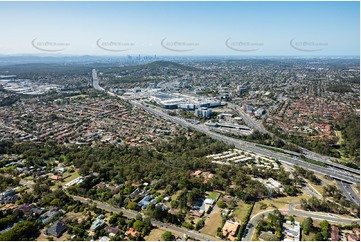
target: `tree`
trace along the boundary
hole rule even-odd
[[[187,222],[185,222],[181,225],[184,227],[188,229],[193,230],[194,228],[194,227],[191,223]]]
[[[284,191],[288,194],[286,195],[295,196],[297,195],[297,191],[298,191],[296,187],[294,186],[290,186],[286,185]]]
[[[111,224],[115,224],[121,220],[122,218],[122,212],[118,213],[114,213],[109,219],[109,223]]]
[[[314,241],[323,241],[324,240],[322,235],[321,232],[318,232],[318,234],[317,232],[313,238]]]
[[[289,216],[289,219],[292,225],[294,225],[295,221],[295,220],[294,216]]]
[[[201,191],[199,189],[195,188],[194,188],[188,193],[187,197],[188,201],[192,204],[194,204],[201,195]]]
[[[138,208],[138,204],[135,202],[130,202],[128,203],[126,208],[132,210],[137,210]]]
[[[223,209],[227,207],[227,205],[223,200],[219,200],[217,203],[217,206]]]
[[[162,221],[166,218],[168,214],[167,210],[163,210],[161,206],[156,206],[153,204],[151,204],[147,209],[147,213],[148,213],[150,217],[160,221]]]
[[[162,234],[162,239],[165,241],[172,241],[174,238],[174,236],[171,232],[167,231]]]
[[[321,234],[323,238],[323,240],[327,240],[330,236],[330,225],[328,221],[324,220],[320,223],[321,233]]]
[[[24,221],[24,222],[15,224],[15,227],[8,231],[0,235],[0,240],[3,241],[12,241],[29,240],[33,240],[37,237],[39,233],[38,224],[28,221]]]
[[[308,235],[310,231],[311,232],[313,229],[313,219],[309,217],[305,219],[302,224],[302,227],[304,231],[305,235]]]
[[[133,224],[133,228],[137,231],[141,231],[143,227],[143,222],[139,220],[136,220]]]
[[[152,228],[151,219],[149,218],[144,218],[143,223],[143,228],[142,232],[143,236],[146,235],[148,235],[150,232]]]
[[[204,219],[201,219],[196,223],[195,230],[197,230],[201,229],[204,225]]]

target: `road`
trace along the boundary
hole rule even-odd
[[[303,155],[308,158],[311,159],[321,162],[325,163],[325,164],[345,170],[351,172],[358,174],[360,174],[359,170],[344,166],[331,161],[331,159],[335,160],[339,160],[336,158],[334,158],[326,156],[321,155],[306,149],[298,146],[302,152]],[[270,134],[263,126],[261,122],[253,119],[248,115],[246,114],[242,108],[238,105],[228,102],[226,102],[228,106],[229,107],[237,111],[244,121],[248,126],[259,131],[263,133],[268,133]],[[301,155],[301,153],[293,152],[288,151],[283,149],[278,149],[284,151],[291,153],[294,153],[298,155]],[[286,142],[285,140],[282,141]]]
[[[215,237],[204,234],[178,227],[174,225],[165,223],[152,219],[151,222],[153,226],[162,227],[166,228],[169,231],[174,233],[174,232],[182,234],[185,234],[190,237],[203,241],[213,241],[220,240],[220,239]],[[74,200],[80,201],[80,202],[88,204],[94,203],[98,208],[108,211],[117,212],[122,212],[124,216],[132,219],[136,217],[138,213],[136,212],[121,208],[116,208],[108,204],[102,202],[91,200],[93,201],[89,201],[89,199],[77,196],[72,196]]]
[[[171,232],[176,232],[181,234],[185,234],[190,237],[203,241],[216,241],[221,239],[215,237],[182,228],[176,226],[171,224],[163,223],[163,222],[152,219],[151,222],[153,226],[163,227],[170,231]],[[131,218],[131,219],[136,218],[136,217],[138,213],[134,211],[129,210],[122,208],[117,208],[105,203],[98,201],[91,200],[83,197],[71,195],[64,190],[64,191],[67,195],[72,197],[74,200],[79,201],[82,203],[89,204],[94,204],[99,208],[107,211],[118,212],[122,212],[124,217]],[[20,183],[25,186],[32,187],[33,183],[23,180],[21,180]]]
[[[359,178],[358,176],[345,171],[336,171],[337,168],[329,169],[331,168],[323,167],[310,163],[306,162],[279,152],[277,152],[264,148],[257,146],[253,143],[233,138],[213,132],[204,127],[200,125],[191,124],[183,119],[177,117],[171,116],[159,110],[148,107],[139,102],[130,100],[129,102],[135,106],[143,109],[151,113],[186,127],[191,128],[198,131],[206,134],[210,136],[215,139],[222,141],[226,143],[231,144],[240,149],[251,152],[277,159],[282,163],[285,163],[289,165],[297,165],[310,170],[341,180],[351,183],[359,183]]]
[[[92,72],[93,88],[100,91],[105,91],[104,88],[100,87],[99,85],[99,81],[97,76],[97,72],[94,68],[92,71]]]
[[[289,204],[288,215],[295,215],[299,217],[305,217],[303,218],[311,217],[312,219],[321,220],[326,220],[334,223],[343,224],[350,224],[354,222],[360,222],[360,219],[354,218],[349,218],[343,217],[339,215],[330,213],[318,212],[314,212],[297,209],[294,207],[300,204],[300,202],[294,202],[296,203],[291,203]]]
[[[171,116],[159,110],[152,108],[147,105],[142,104],[141,102],[132,100],[128,100],[121,96],[115,94],[108,91],[108,94],[130,102],[134,106],[140,108],[153,114],[161,117],[165,119],[186,127],[191,128],[200,132],[207,134],[213,138],[235,146],[235,147],[249,152],[253,152],[262,155],[270,157],[278,160],[282,163],[290,165],[297,165],[321,174],[327,175],[333,178],[341,180],[346,182],[353,183],[359,183],[359,176],[351,173],[347,171],[340,171],[337,167],[333,168],[323,167],[310,163],[304,161],[290,156],[280,152],[277,152],[258,146],[254,143],[233,138],[213,132],[204,127],[200,125],[191,124],[185,120],[178,117]],[[92,71],[96,74],[95,70]],[[103,88],[102,91],[106,91]]]
[[[339,216],[339,215],[334,214],[317,212],[313,212],[296,209],[295,208],[296,205],[301,204],[298,202],[296,203],[291,203],[289,204],[289,208],[287,209],[280,210],[281,213],[285,215],[295,215],[298,217],[305,217],[303,218],[311,217],[312,219],[319,220],[325,220],[338,224],[350,224],[353,222],[359,222],[359,219],[351,219]],[[242,241],[251,241],[255,230],[255,228],[258,222],[262,217],[263,216],[261,215],[266,216],[274,211],[274,209],[270,210],[263,211],[253,216],[249,221],[247,225],[248,231],[244,233],[242,237]]]
[[[339,188],[343,193],[348,200],[357,204],[358,205],[360,205],[360,199],[359,197],[352,188],[351,185],[351,184],[343,182],[344,181],[336,180],[337,185]]]
[[[242,236],[242,241],[252,241],[253,233],[254,235],[255,228],[258,222],[263,216],[267,216],[268,214],[273,212],[276,209],[273,209],[269,210],[263,211],[257,214],[250,218],[249,223],[248,221],[247,227],[243,235]]]
[[[228,107],[237,111],[242,118],[243,120],[247,125],[248,126],[259,131],[263,133],[268,133],[268,132],[263,126],[263,125],[255,120],[254,120],[245,113],[239,105],[236,105],[232,103],[227,102]]]
[[[307,183],[306,186],[303,187],[304,192],[312,196],[314,196],[320,199],[321,197],[322,199],[322,194],[321,194],[309,183]]]
[[[310,159],[311,159],[322,162],[330,166],[358,174],[360,174],[360,170],[352,168],[336,163],[330,160],[337,160],[341,162],[339,159],[321,155],[301,147],[298,147],[302,150],[302,154],[306,157]]]

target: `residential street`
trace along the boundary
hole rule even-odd
[[[170,231],[171,232],[175,232],[183,234],[185,234],[190,237],[200,240],[205,241],[213,241],[220,240],[220,239],[215,237],[193,231],[188,230],[184,228],[178,227],[177,226],[166,223],[161,222],[153,219],[152,221],[152,225],[154,226],[163,227]],[[89,204],[92,203],[96,204],[98,208],[105,209],[103,210],[117,212],[122,212],[125,217],[131,218],[135,218],[137,214],[136,212],[121,208],[116,208],[108,204],[97,201],[89,201],[89,199],[77,196],[72,196],[74,200],[80,201],[80,202]]]

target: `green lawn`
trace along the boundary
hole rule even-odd
[[[273,209],[288,209],[288,207],[289,203],[296,202],[300,201],[303,197],[303,199],[307,199],[311,198],[311,196],[307,194],[308,195],[304,194],[305,195],[295,196],[296,197],[289,196],[271,199],[265,199],[258,202],[257,201],[252,212],[251,217],[260,212],[265,211],[261,209],[261,203],[263,203],[267,205],[267,206],[266,210]]]
[[[71,173],[65,172],[63,175],[64,179],[65,178],[64,182],[62,182],[62,186],[63,185],[80,176],[78,173],[79,172],[75,172]]]
[[[309,235],[305,235],[302,231],[302,241],[312,241],[312,239],[315,235],[315,233],[311,232],[310,231]]]
[[[206,197],[209,198],[213,200],[217,200],[218,198],[221,194],[222,193],[211,191],[213,192],[207,192],[208,196]]]
[[[239,201],[236,208],[235,209],[233,213],[241,222],[243,219],[247,214],[248,209],[250,205],[251,204],[247,204],[243,201]]]

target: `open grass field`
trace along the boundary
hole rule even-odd
[[[320,185],[316,185],[312,183],[308,180],[306,181],[316,190],[322,195],[323,193],[323,187],[325,186]]]
[[[163,233],[167,231],[165,228],[156,228],[152,230],[149,235],[144,238],[147,241],[163,241],[162,236]],[[176,233],[172,232],[173,235],[176,236],[181,237],[184,236],[180,233]]]
[[[315,174],[316,176],[317,177],[322,180],[322,181],[328,185],[332,185],[336,186],[336,182],[333,180],[329,180],[325,178],[324,177],[324,176],[319,174]]]
[[[85,215],[84,217],[83,213],[78,212],[78,213],[73,212],[69,212],[66,214],[66,218],[70,219],[74,219],[85,218]]]
[[[301,195],[299,196],[294,196],[296,197],[289,196],[272,199],[265,199],[256,203],[254,207],[252,212],[251,217],[264,210],[275,208],[280,209],[288,209],[288,207],[289,203],[301,201],[299,200],[304,199],[308,199],[312,197],[309,195]],[[267,205],[267,208],[263,209],[261,209],[261,205],[262,203]]]
[[[245,202],[241,200],[241,201],[238,202],[237,206],[233,212],[233,214],[237,217],[239,221],[242,221],[243,219],[247,214],[248,209],[250,205],[245,203]]]
[[[59,238],[57,238],[53,236],[49,236],[50,237],[52,237],[54,241],[63,241],[68,240],[71,235],[68,234],[66,230]],[[44,234],[44,230],[45,229],[41,230],[41,234],[39,236],[36,240],[39,241],[48,241],[47,236],[48,238],[48,235],[46,235]]]
[[[158,229],[153,229],[148,236],[145,237],[145,240],[148,241],[148,240],[151,241],[159,241],[163,240],[161,236],[162,236],[162,234],[166,231],[156,228]]]
[[[337,144],[341,144],[343,142],[342,133],[341,131],[335,131],[336,135],[339,139],[337,143]]]
[[[172,201],[173,200],[177,200],[176,199],[182,191],[180,190],[179,190],[171,196]]]
[[[221,226],[222,224],[222,222],[221,209],[216,206],[215,207],[214,209],[209,216],[209,218],[207,218],[205,222],[205,226],[201,229],[201,232],[212,236],[216,236],[217,230],[217,228]]]
[[[305,235],[302,231],[302,236],[301,240],[304,241],[312,241],[312,240],[315,235],[315,233],[311,232],[307,235]]]

